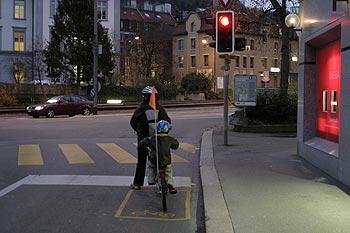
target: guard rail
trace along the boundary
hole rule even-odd
[[[164,108],[180,108],[191,107],[218,106],[223,105],[223,100],[207,100],[205,101],[178,101],[160,102]],[[132,110],[136,108],[139,104],[140,103],[126,103],[122,104],[98,104],[97,107],[98,111],[104,111],[125,110]],[[0,107],[0,115],[9,114],[22,114],[20,113],[26,114],[26,105],[22,105],[20,106]]]

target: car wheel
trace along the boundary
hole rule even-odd
[[[46,114],[45,114],[47,118],[53,118],[55,114],[54,109],[50,108],[46,110]]]
[[[83,111],[82,115],[85,115],[86,116],[91,114],[91,110],[87,107],[85,107],[84,109],[83,107]]]
[[[33,118],[39,118],[39,116],[35,115],[34,114]]]

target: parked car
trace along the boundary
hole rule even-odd
[[[60,96],[55,96],[49,99],[45,102],[41,104],[35,104],[31,105],[26,108],[28,115],[35,117],[33,118],[38,118],[41,116],[45,116],[50,119],[56,115],[66,115],[73,116],[78,114],[87,115],[91,115],[93,107],[93,102],[88,100],[84,97],[76,95],[62,95]]]

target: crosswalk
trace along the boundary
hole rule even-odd
[[[23,166],[44,165],[44,161],[42,152],[39,144],[20,144],[18,147],[18,166]],[[57,145],[69,164],[94,164],[95,162],[92,158],[80,145],[76,144],[59,144]],[[121,164],[133,164],[137,163],[137,155],[133,155],[115,143],[96,143],[96,146],[100,148],[107,155],[111,157],[116,163]],[[175,152],[177,153],[172,152],[172,163],[185,163],[190,162],[182,156],[178,155],[182,151],[193,154],[195,153],[197,149],[194,145],[185,142],[180,144],[180,149]]]

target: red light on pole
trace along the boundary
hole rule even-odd
[[[218,11],[216,14],[216,52],[219,54],[229,54],[234,52],[234,15],[233,11]]]

